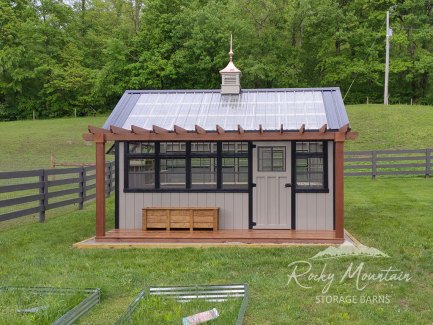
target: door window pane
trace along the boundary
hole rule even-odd
[[[285,158],[286,154],[285,147],[279,146],[281,147],[277,147],[258,147],[258,171],[261,172],[273,171],[274,172],[283,172],[286,170],[285,163]]]

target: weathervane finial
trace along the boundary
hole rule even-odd
[[[230,52],[229,50],[230,62],[234,61],[233,60],[233,53],[234,55],[232,48],[232,42],[233,44],[232,38],[232,34],[231,32],[230,39]]]

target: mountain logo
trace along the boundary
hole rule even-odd
[[[337,247],[331,246],[313,256],[309,259],[320,260],[336,258],[352,256],[365,256],[378,258],[379,257],[384,257],[386,258],[390,256],[374,247],[370,247],[360,244],[362,245],[357,245],[359,246],[343,244]]]

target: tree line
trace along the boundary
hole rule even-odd
[[[110,111],[126,89],[204,89],[221,87],[219,72],[227,63],[230,31],[234,36],[234,61],[242,71],[242,87],[247,88],[339,86],[344,94],[354,82],[344,102],[349,103],[376,102],[383,101],[385,49],[385,13],[389,9],[392,32],[390,58],[390,102],[433,104],[433,0],[424,0],[187,0],[0,0],[0,120],[29,119],[33,113],[39,118],[71,116],[75,113],[81,116]]]

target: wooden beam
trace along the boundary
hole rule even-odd
[[[124,134],[131,133],[131,130],[129,130],[111,125],[110,128],[111,132],[115,134]]]
[[[187,130],[179,126],[175,125],[174,126],[174,132],[177,134],[183,134],[188,132]]]
[[[327,130],[327,124],[324,124],[319,130],[320,133],[325,133]]]
[[[147,134],[151,132],[152,131],[144,128],[143,128],[133,125],[131,127],[133,133],[138,134]]]
[[[216,127],[217,133],[220,134],[224,134],[225,132],[225,131],[221,126],[217,124]]]
[[[299,133],[303,134],[305,131],[305,124],[302,124],[299,129]]]
[[[177,134],[173,132],[159,134],[154,132],[139,134],[132,133],[126,134],[117,134],[109,133],[105,135],[107,141],[258,141],[262,140],[267,141],[293,141],[291,140],[305,141],[309,140],[314,141],[319,141],[334,140],[337,134],[340,134],[344,137],[352,138],[353,134],[349,133],[329,132],[321,133],[317,131],[300,133],[296,132],[291,132],[285,131],[282,133],[278,131],[274,131],[264,132],[256,131],[240,133],[236,132],[226,132],[222,134],[215,132],[207,132],[201,128],[196,130],[197,133],[190,132],[182,134]],[[93,141],[95,135],[91,134],[84,134],[83,139],[87,141]]]
[[[153,132],[155,132],[157,134],[162,134],[169,133],[169,130],[163,128],[155,125],[153,125],[152,130],[153,128]]]
[[[197,134],[206,134],[206,130],[198,125],[195,125],[195,129]]]
[[[346,132],[350,131],[350,125],[348,124],[346,124],[340,128],[339,131],[339,132],[348,133]]]
[[[105,194],[106,196],[105,189],[105,143],[106,141],[104,133],[99,133],[94,135],[94,140],[96,144],[96,181],[95,179],[96,187],[96,238],[100,238],[105,236]]]
[[[111,131],[106,129],[90,125],[88,127],[88,131],[93,134],[100,134],[111,133]]]
[[[244,130],[240,124],[238,124],[238,130],[239,134],[243,134],[244,132]]]
[[[350,140],[354,140],[354,139],[358,138],[359,135],[358,132],[352,132],[350,131],[346,133],[346,139]]]

